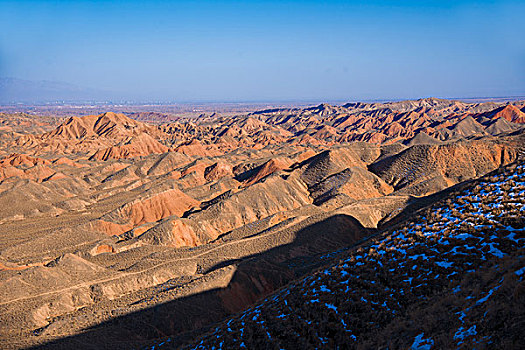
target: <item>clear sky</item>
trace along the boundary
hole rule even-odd
[[[525,94],[525,1],[350,1],[48,1],[0,0],[0,76],[32,80],[63,81],[81,86],[118,92],[123,98],[150,100],[193,101],[262,101],[391,99],[395,98],[508,96]]]

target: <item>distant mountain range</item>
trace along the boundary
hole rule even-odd
[[[115,98],[115,94],[111,92],[98,89],[88,88],[62,82],[42,80],[44,81],[34,81],[8,77],[2,77],[0,80],[0,104],[27,103],[40,103],[65,102],[77,102],[100,101],[105,101],[112,98]]]

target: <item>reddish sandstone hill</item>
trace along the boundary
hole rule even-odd
[[[42,159],[43,158],[34,157],[22,154],[17,154],[15,153],[11,155],[0,160],[0,166],[6,166],[8,165],[16,167],[32,167],[38,165],[48,165],[52,163],[48,160]]]
[[[45,117],[37,115],[20,112],[8,113],[0,112],[0,134],[12,133],[21,134],[41,134],[54,129],[61,122],[61,118],[56,117]]]
[[[175,247],[193,247],[200,246],[202,243],[194,229],[186,220],[175,217],[166,217],[157,224],[137,237],[137,241],[143,242],[148,244]]]
[[[490,113],[508,104],[495,103],[473,104],[446,100],[426,99],[391,103],[331,105],[266,110],[245,115],[215,115],[196,117],[161,118],[170,124],[150,125],[113,113],[55,121],[36,133],[0,132],[0,295],[0,348],[15,349],[34,346],[55,349],[81,347],[128,349],[150,344],[151,340],[201,329],[247,308],[296,279],[311,273],[357,243],[412,218],[414,212],[437,201],[484,174],[516,160],[523,151],[524,125]],[[487,184],[479,198],[494,190],[506,200],[495,185]],[[514,198],[523,194],[518,180],[513,178]],[[485,245],[478,250],[486,252],[498,246]],[[504,209],[516,204],[511,200],[501,203]],[[512,102],[512,106],[523,109],[523,103]],[[157,114],[148,114],[142,119],[155,118]]]
[[[277,157],[269,160],[260,166],[250,171],[249,177],[243,182],[245,186],[249,186],[270,175],[278,171],[289,168],[289,166],[294,162],[289,159],[281,157]]]
[[[158,176],[156,175],[166,174],[178,168],[183,165],[191,162],[191,158],[184,155],[180,153],[174,152],[169,152],[161,155],[151,166],[147,171],[147,175],[151,175]]]
[[[141,157],[156,153],[166,153],[169,149],[147,134],[143,133],[121,142],[115,146],[109,147],[109,148],[96,151],[90,158],[90,160],[101,160],[105,161],[111,159],[123,159]]]
[[[195,339],[182,348],[187,349],[232,348],[275,348],[280,349],[317,348],[323,349],[344,348],[409,348],[414,349],[487,347],[519,349],[523,344],[521,324],[525,317],[522,303],[525,296],[524,281],[525,272],[523,246],[525,240],[523,219],[519,214],[524,208],[525,202],[518,194],[525,189],[525,166],[521,163],[477,182],[416,215],[411,220],[372,239],[346,253],[338,255],[323,268],[312,274],[292,282],[284,288],[268,296],[248,309],[210,328],[206,334],[195,334]],[[151,349],[181,349],[180,339],[170,337],[156,343]],[[496,192],[485,192],[487,187],[494,187]]]
[[[323,203],[336,196],[343,195],[351,201],[355,201],[363,199],[385,196],[393,192],[393,188],[374,174],[360,167],[353,166],[346,169],[338,173],[329,176],[324,179],[310,188],[311,195],[314,199],[314,203],[319,204]]]
[[[202,209],[187,215],[187,219],[180,219],[184,222],[177,227],[191,226],[196,235],[203,241],[213,240],[225,233],[281,212],[284,212],[300,208],[311,203],[310,197],[304,184],[295,177],[286,179],[273,175],[266,178],[236,193],[226,192],[201,206]]]
[[[0,168],[0,182],[4,180],[13,177],[25,178],[25,172],[22,170],[12,166],[3,166],[1,167]]]
[[[187,155],[205,157],[216,156],[240,147],[259,149],[282,143],[317,144],[328,146],[335,143],[362,141],[372,143],[391,143],[411,139],[422,133],[441,141],[498,133],[503,129],[510,131],[517,130],[525,120],[523,112],[514,104],[501,105],[496,103],[474,104],[429,98],[420,100],[381,104],[348,104],[341,106],[322,105],[301,109],[280,109],[256,112],[246,116],[223,117],[217,115],[200,119],[182,119],[157,127],[133,120],[122,114],[106,113],[96,116],[72,117],[57,128],[43,135],[44,144],[39,140],[19,138],[18,144],[27,146],[36,143],[40,153],[47,151],[67,153],[86,152],[88,148],[108,148],[142,133],[146,133],[159,142]],[[492,126],[492,119],[498,121],[503,119],[511,123],[505,127]],[[73,144],[65,145],[58,140],[78,140]],[[96,147],[95,137],[102,147]]]
[[[45,181],[46,180],[57,179],[60,174],[49,166],[53,163],[48,160],[23,154],[14,153],[0,160],[0,182],[10,178],[29,179],[39,182]]]
[[[297,109],[284,109],[263,111],[252,113],[269,125],[277,126],[295,134],[296,137],[303,135],[313,136],[316,140],[328,143],[335,139],[340,142],[362,141],[376,143],[389,143],[413,138],[423,132],[432,137],[442,140],[454,139],[468,137],[498,131],[493,129],[485,130],[490,121],[486,118],[505,119],[513,124],[512,129],[520,128],[519,124],[524,122],[523,114],[515,104],[503,105],[495,103],[472,104],[456,101],[429,98],[415,101],[408,101],[380,104],[346,104],[342,106],[331,106],[324,104],[313,108]]]
[[[247,133],[252,133],[252,132],[261,130],[267,128],[269,128],[269,125],[264,122],[259,120],[252,117],[248,117],[240,121],[235,125],[237,125],[243,130]]]
[[[71,117],[55,129],[38,137],[32,135],[16,138],[13,143],[35,154],[73,154],[77,153],[88,154],[100,149],[109,148],[115,146],[120,147],[133,138],[139,138],[140,143],[149,143],[146,147],[138,145],[134,147],[128,146],[122,150],[116,149],[111,151],[112,155],[108,159],[123,153],[125,157],[134,153],[133,148],[143,148],[138,152],[141,156],[144,151],[149,151],[153,146],[153,151],[161,151],[160,145],[152,145],[153,141],[144,139],[148,137],[153,138],[159,138],[162,133],[157,127],[136,121],[121,114],[108,112],[104,114],[80,117]],[[103,154],[96,156],[103,158]]]
[[[308,186],[312,186],[326,178],[347,168],[353,166],[364,168],[366,168],[366,164],[361,158],[358,152],[356,152],[353,148],[345,147],[335,147],[330,150],[322,152],[306,160],[300,165],[301,173],[301,178]]]
[[[510,104],[503,107],[498,108],[490,113],[491,117],[495,119],[503,118],[510,122],[519,123],[525,123],[525,113],[520,110],[515,106]]]
[[[204,178],[208,181],[212,181],[217,180],[226,176],[233,176],[232,170],[232,166],[224,162],[218,162],[208,167],[204,170]]]
[[[43,135],[44,139],[60,138],[71,139],[81,139],[95,136],[108,138],[119,139],[139,134],[144,132],[155,133],[156,128],[147,124],[139,122],[127,117],[123,114],[108,112],[97,116],[73,117],[70,118],[53,131]]]
[[[216,155],[220,153],[212,146],[206,146],[196,139],[191,140],[191,141],[184,143],[179,146],[175,148],[175,151],[189,156],[201,156],[206,157]]]
[[[518,153],[515,147],[509,144],[478,141],[472,141],[441,145],[415,145],[395,155],[390,156],[371,164],[369,169],[388,183],[400,194],[426,195],[443,189],[452,185],[480,175],[495,169],[516,159]]]
[[[517,129],[517,128],[514,124],[510,122],[505,118],[497,118],[487,125],[485,132],[491,135],[498,135],[504,133],[508,133],[513,131]]]
[[[381,143],[388,144],[410,140],[423,133],[439,141],[444,141],[498,134],[515,131],[523,127],[525,115],[521,110],[522,103],[468,103],[457,101],[429,98],[419,100],[388,103],[350,103],[340,106],[324,104],[315,107],[265,110],[252,113],[248,115],[228,116],[213,115],[206,118],[178,118],[174,121],[163,117],[169,124],[154,126],[129,118],[122,114],[108,112],[103,114],[81,117],[71,117],[55,129],[39,137],[31,135],[11,135],[2,142],[26,150],[30,149],[32,154],[60,153],[65,154],[92,154],[96,150],[109,148],[144,133],[164,145],[189,156],[211,157],[230,152],[241,147],[246,148],[262,149],[285,143],[329,146],[337,143],[356,142]],[[113,150],[117,155],[121,150]]]
[[[169,187],[165,190],[159,189],[153,189],[145,192],[142,196],[104,215],[98,221],[94,223],[94,228],[109,235],[119,235],[136,227],[148,223],[153,223],[166,217],[173,215],[181,216],[190,209],[198,206],[201,203],[192,198],[176,188],[169,188],[171,186],[162,186]]]

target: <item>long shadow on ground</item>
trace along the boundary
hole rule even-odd
[[[181,344],[204,331],[214,323],[248,307],[258,300],[295,279],[327,263],[334,254],[327,254],[355,244],[375,232],[364,228],[354,217],[346,215],[336,215],[311,225],[297,232],[295,241],[258,254],[221,263],[208,271],[234,264],[237,268],[227,287],[210,290],[197,294],[180,298],[109,320],[91,328],[85,329],[82,333],[55,340],[32,348],[45,349],[121,349],[140,348],[159,339],[171,336],[173,345]]]

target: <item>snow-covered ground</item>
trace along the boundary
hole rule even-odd
[[[203,349],[256,348],[262,346],[269,348],[344,348],[367,344],[377,344],[424,349],[445,346],[461,347],[466,344],[491,344],[493,340],[486,327],[477,323],[480,313],[486,315],[490,311],[485,304],[495,298],[506,278],[520,284],[525,276],[524,256],[516,254],[525,246],[525,230],[522,219],[525,208],[525,166],[521,164],[498,174],[484,177],[452,198],[416,215],[413,221],[382,235],[336,262],[332,265],[289,285],[243,313],[221,324],[189,348]],[[448,325],[440,330],[438,321],[428,321],[433,315],[428,304],[435,300],[444,305],[439,309]],[[383,340],[388,332],[398,335],[399,339]],[[169,339],[163,345],[169,347]],[[418,325],[418,314],[422,317]]]

